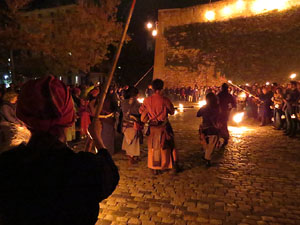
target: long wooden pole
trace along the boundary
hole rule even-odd
[[[137,87],[138,84],[151,72],[154,66],[151,66],[151,67],[140,79],[134,86],[135,87]]]
[[[107,80],[106,81],[104,86],[101,90],[101,95],[100,95],[93,121],[92,122],[91,126],[89,129],[91,134],[94,139],[94,143],[96,147],[99,151],[99,149],[105,147],[102,140],[101,135],[93,135],[94,132],[102,132],[100,131],[96,131],[97,124],[99,123],[99,115],[102,110],[104,102],[105,99],[114,74],[123,45],[126,38],[127,33],[135,6],[137,0],[133,0],[132,3],[131,7],[127,20],[123,33],[121,40],[118,47],[117,52],[114,58],[113,65]],[[96,139],[95,141],[95,137],[99,137]],[[99,139],[101,140],[96,140]]]

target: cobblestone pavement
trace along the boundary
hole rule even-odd
[[[282,135],[282,132],[274,130],[270,127],[247,126],[243,127],[232,127],[232,138],[226,150],[215,154],[213,160],[213,166],[207,169],[201,160],[202,152],[197,133],[199,119],[195,118],[196,109],[187,109],[185,113],[179,114],[171,118],[176,137],[176,144],[185,170],[175,176],[171,171],[157,176],[152,175],[146,165],[147,153],[144,145],[141,160],[137,165],[128,166],[127,159],[123,152],[116,154],[114,158],[120,172],[120,182],[115,192],[106,200],[101,203],[98,225],[107,224],[143,224],[147,225],[164,224],[192,225],[197,224],[238,224],[242,225],[251,224],[300,224],[300,141],[296,139],[290,139]]]

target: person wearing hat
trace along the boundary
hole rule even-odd
[[[23,86],[18,100],[16,112],[18,118],[32,131],[32,136],[27,145],[21,145],[0,155],[0,216],[2,225],[69,225],[93,225],[97,222],[99,210],[99,202],[111,195],[118,183],[119,179],[118,169],[115,165],[109,153],[97,143],[99,153],[95,154],[84,152],[74,153],[66,144],[65,129],[74,123],[75,115],[72,98],[67,87],[60,81],[51,75],[43,78],[29,81]]]

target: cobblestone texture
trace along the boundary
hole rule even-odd
[[[300,141],[283,136],[281,132],[274,130],[270,127],[260,127],[247,125],[247,129],[237,128],[233,129],[232,138],[226,150],[214,154],[212,167],[207,169],[201,160],[202,151],[199,142],[197,132],[199,121],[195,117],[196,109],[190,109],[171,118],[176,137],[176,143],[184,169],[182,173],[175,175],[170,171],[158,176],[152,175],[146,164],[147,154],[145,146],[143,147],[141,161],[136,165],[129,167],[124,153],[119,153],[114,156],[115,161],[119,168],[121,178],[118,187],[111,197],[101,203],[99,218],[97,225],[108,224],[132,224],[153,225],[174,224],[178,225],[217,224],[229,225],[233,224],[248,225],[256,224],[263,225],[268,224],[272,225],[281,224],[300,224]]]

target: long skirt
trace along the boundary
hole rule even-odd
[[[205,151],[205,159],[207,160],[211,160],[211,157],[213,152],[217,147],[217,146],[219,139],[217,135],[207,135],[205,138],[205,142],[203,146],[203,147]]]
[[[148,167],[151,169],[160,170],[169,169],[173,168],[173,164],[177,161],[177,152],[174,146],[174,138],[172,129],[169,123],[168,125],[167,123],[166,127],[150,127],[150,134],[148,138]]]
[[[115,138],[115,131],[114,124],[105,122],[106,121],[102,121],[102,131],[101,135],[102,137],[103,143],[110,154],[113,155],[115,151],[115,142],[114,144]]]
[[[138,134],[137,130],[131,127],[130,127],[123,129],[124,136],[123,138],[122,149],[127,152],[126,153],[127,155],[132,157],[135,156],[140,156],[140,143]]]

